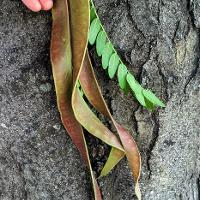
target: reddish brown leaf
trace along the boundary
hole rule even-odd
[[[71,24],[71,31],[73,36],[72,40],[73,58],[73,68],[74,88],[72,98],[72,105],[76,118],[88,132],[89,132],[113,147],[115,147],[116,151],[120,151],[120,153],[113,155],[113,158],[117,160],[116,155],[123,155],[123,149],[117,137],[108,130],[92,112],[87,105],[84,100],[81,96],[77,91],[76,86],[79,77],[86,51],[88,42],[89,22],[89,0],[86,8],[86,1],[72,0],[70,2]]]
[[[89,1],[70,0],[71,33],[72,33],[72,50],[73,58],[72,56],[73,65],[73,69],[74,87],[72,97],[72,107],[76,118],[86,130],[103,141],[119,150],[123,152],[123,149],[117,137],[103,125],[100,121],[92,112],[87,105],[84,100],[78,92],[76,87],[83,64],[88,43],[88,37],[90,21],[89,19],[90,11],[90,6]]]
[[[80,123],[90,132],[109,144],[115,147],[111,152],[111,158],[115,158],[112,156],[119,156],[114,160],[110,159],[109,161],[112,161],[110,166],[114,166],[123,155],[123,149],[117,137],[105,127],[91,111],[79,93],[77,85],[82,69],[88,42],[89,18],[89,0],[79,1],[81,0],[57,0],[55,4],[54,20],[52,36],[52,46],[51,51],[53,71],[57,95],[58,106],[64,126],[68,131],[73,141],[77,146],[88,165],[91,173],[95,194],[95,199],[101,200],[101,197],[98,186],[93,174],[89,159],[84,136]],[[95,107],[113,121],[123,145],[126,145],[126,154],[133,172],[136,183],[136,188],[138,188],[138,181],[140,169],[140,157],[135,143],[126,130],[115,122],[110,113],[101,94],[94,76],[90,76],[94,85],[97,89],[97,93],[93,89],[86,94],[88,98]],[[68,1],[69,2],[70,18],[69,22],[68,9]],[[136,190],[136,194],[140,199],[139,190]],[[92,96],[97,94],[96,99],[92,99]],[[84,91],[88,91],[88,87],[84,87]],[[88,69],[92,70],[92,66],[90,64]],[[72,64],[73,66],[73,77],[72,74]],[[127,145],[125,140],[128,140]],[[70,39],[70,32],[72,36]],[[89,57],[87,61],[89,64]]]
[[[71,138],[73,142],[77,147],[83,158],[88,166],[90,170],[91,175],[94,188],[94,194],[96,200],[102,200],[101,194],[93,173],[90,162],[86,143],[81,125],[79,124],[74,115],[71,105],[72,86],[73,86],[72,77],[72,73],[71,50],[71,43],[69,23],[68,4],[66,0],[55,0],[54,7],[52,12],[53,16],[52,38],[51,45],[51,57],[53,73],[56,91],[57,97],[57,102],[63,124]]]
[[[125,128],[124,128],[115,121],[110,113],[101,93],[100,88],[96,80],[96,78],[89,58],[89,54],[87,53],[84,61],[84,65],[81,72],[80,79],[81,85],[84,91],[84,93],[87,97],[91,104],[100,112],[109,118],[113,123],[117,131],[123,146],[125,150],[125,153],[127,157],[135,182],[135,191],[138,198],[139,199],[141,199],[141,195],[138,181],[140,176],[141,166],[141,160],[139,151],[136,144],[134,140]],[[108,161],[111,162],[107,165],[105,167],[102,174],[105,175],[104,170],[107,171],[111,169],[112,165],[112,164],[116,164],[118,162],[112,163],[112,159]]]

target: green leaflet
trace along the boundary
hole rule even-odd
[[[127,84],[126,78],[128,71],[125,65],[124,64],[120,64],[118,68],[118,72],[117,76],[118,74],[118,79],[119,85],[122,90],[124,90],[128,87]]]
[[[136,80],[132,74],[128,73],[126,77],[127,81],[133,92],[139,94],[140,92],[143,97],[142,91],[143,89],[141,86]]]
[[[113,47],[111,43],[112,42],[108,42],[105,46],[103,50],[102,57],[102,63],[103,69],[107,69],[109,65],[109,61],[113,53]]]
[[[101,28],[100,20],[97,18],[95,18],[92,22],[90,27],[89,38],[89,42],[92,46],[95,42],[96,40],[96,38]]]
[[[143,90],[143,89],[135,79],[133,76],[134,75],[128,74],[126,78],[129,85],[132,90],[133,91],[136,98],[140,103],[142,106],[147,107],[146,102],[145,104],[145,99],[142,92]]]
[[[144,96],[144,97],[154,105],[160,106],[161,107],[165,107],[165,104],[154,95],[156,94],[154,94],[149,90],[144,90],[142,91]]]
[[[107,35],[106,32],[103,27],[97,14],[93,3],[92,0],[91,1],[91,22],[89,38],[89,42],[92,46],[96,43],[96,50],[99,57],[102,57],[102,65],[103,69],[107,70],[108,68],[108,74],[111,79],[115,77],[115,75],[117,71],[117,76],[120,88],[126,93],[128,93],[129,89],[129,88],[133,91],[132,92],[141,105],[147,108],[148,109],[153,110],[156,106],[165,107],[164,103],[155,96],[151,91],[143,89],[141,85],[136,81],[133,75],[129,72],[117,53]]]
[[[96,44],[96,50],[99,57],[102,56],[103,51],[106,44],[106,33],[104,31],[100,31],[97,37]]]
[[[118,68],[120,62],[119,55],[118,57],[117,53],[113,53],[115,54],[112,54],[111,59],[110,57],[108,71],[109,76],[111,79],[114,78],[116,72]]]
[[[147,99],[145,97],[145,103],[147,108],[152,111],[154,110],[156,106],[151,102]]]

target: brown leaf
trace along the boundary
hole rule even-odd
[[[53,73],[56,91],[57,98],[57,102],[59,110],[63,124],[71,138],[73,142],[77,147],[83,158],[88,166],[89,167],[92,179],[94,190],[95,199],[102,200],[101,193],[93,173],[91,166],[89,157],[86,143],[82,128],[78,121],[76,119],[73,112],[71,104],[71,99],[73,83],[72,78],[72,64],[71,43],[69,22],[68,3],[66,0],[55,0],[54,7],[52,11],[53,19],[52,35],[51,46],[51,57]]]
[[[139,199],[141,199],[141,195],[138,182],[139,180],[141,168],[141,161],[140,154],[135,141],[125,128],[118,124],[113,118],[105,102],[101,93],[100,88],[98,84],[90,61],[88,51],[87,53],[84,61],[84,65],[81,72],[80,79],[81,85],[84,91],[84,93],[92,105],[100,112],[110,119],[115,127],[119,136],[125,151],[126,156],[128,160],[129,165],[133,174],[134,179],[135,183],[135,191],[138,198]],[[111,166],[115,164],[118,162],[112,163],[112,157],[110,161],[109,159],[109,164],[106,165],[103,170],[102,175],[106,174],[113,166]]]

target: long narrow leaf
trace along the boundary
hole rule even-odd
[[[74,143],[78,149],[90,171],[94,189],[94,195],[96,200],[102,200],[102,199],[99,187],[95,178],[92,170],[87,147],[85,139],[82,128],[76,119],[73,112],[71,105],[72,85],[73,87],[72,74],[72,65],[71,58],[72,60],[71,49],[70,32],[69,21],[68,4],[66,0],[55,0],[54,7],[52,11],[53,19],[52,35],[51,46],[51,57],[53,73],[56,91],[58,108],[60,113],[63,124],[71,138]]]
[[[72,107],[76,118],[79,122],[86,130],[106,143],[119,150],[123,152],[123,148],[117,137],[102,124],[101,122],[94,114],[87,105],[85,101],[79,93],[76,86],[78,82],[80,73],[83,66],[83,61],[85,57],[85,53],[86,51],[88,39],[89,23],[89,0],[88,2],[88,7],[85,6],[87,5],[84,0],[84,2],[76,0],[70,0],[70,12],[72,13],[71,18],[71,31],[73,35],[72,40],[73,57],[74,81],[74,87],[72,97]],[[79,11],[76,15],[76,10],[77,8]]]
[[[135,141],[134,140],[125,128],[124,128],[115,121],[110,113],[101,93],[100,88],[98,85],[89,57],[89,54],[87,53],[85,58],[84,65],[81,72],[80,79],[81,85],[84,91],[84,93],[92,105],[100,112],[109,118],[110,118],[117,131],[122,143],[125,150],[125,153],[132,171],[135,182],[135,191],[138,198],[139,199],[141,199],[141,195],[139,187],[139,183],[138,181],[140,176],[141,166],[141,161],[140,154]],[[112,162],[112,158],[109,159],[109,164],[106,164],[101,175],[105,175],[110,169],[114,167],[113,164],[117,164]]]

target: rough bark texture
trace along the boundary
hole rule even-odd
[[[130,130],[135,138],[141,151],[143,164],[142,168],[141,187],[144,200],[200,200],[200,91],[199,87],[200,81],[199,59],[200,55],[200,0],[95,0],[98,12],[112,41],[128,67],[136,76],[144,86],[153,89],[167,104],[167,108],[151,113],[143,109],[135,102],[131,96],[125,96],[119,89],[115,80],[110,81],[100,67],[100,63],[92,49],[91,52],[95,61],[97,74],[106,98],[116,119]],[[51,18],[49,13],[41,13],[37,14],[27,11],[19,1],[1,0],[0,5],[0,200],[20,200],[25,199],[32,200],[63,199],[68,200],[91,199],[90,186],[85,167],[84,167],[77,151],[72,144],[61,124],[56,107],[55,96],[49,60],[49,49]],[[100,181],[105,200],[129,200],[134,198],[132,178],[125,159],[109,176]]]

